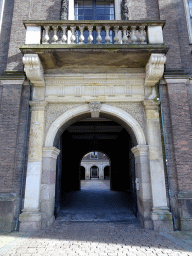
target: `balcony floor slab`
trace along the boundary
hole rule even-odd
[[[144,68],[149,60],[151,53],[167,53],[168,49],[165,45],[124,45],[120,44],[112,45],[88,45],[54,44],[45,45],[24,45],[19,48],[23,54],[32,54],[37,53],[41,60],[44,70],[45,71],[50,69],[76,67],[100,67],[108,67],[131,68]]]

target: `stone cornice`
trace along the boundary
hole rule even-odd
[[[178,199],[192,199],[192,192],[179,192],[178,195]]]
[[[43,70],[43,68],[40,60],[38,54],[25,54],[23,58],[24,68],[24,70],[28,78],[34,86],[45,86]]]
[[[146,71],[145,86],[155,86],[158,82],[163,76],[164,70],[164,65],[166,62],[166,58],[165,54],[151,54],[151,55],[148,62],[146,66]]]
[[[23,84],[24,80],[25,82],[26,77],[24,72],[22,71],[5,71],[0,77],[0,85],[11,84]]]

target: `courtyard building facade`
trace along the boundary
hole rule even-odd
[[[16,0],[11,2],[0,0],[0,56],[0,142],[0,230],[7,231],[18,230],[23,231],[43,229],[51,225],[59,213],[63,193],[80,189],[81,179],[110,179],[110,189],[118,191],[128,191],[133,194],[137,205],[137,217],[144,228],[158,231],[179,230],[192,230],[192,85],[191,81],[192,63],[191,2],[186,0],[146,0],[136,1],[128,0],[48,0],[44,2],[37,0]],[[102,156],[102,161],[97,163],[98,156]]]

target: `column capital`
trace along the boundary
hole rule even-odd
[[[131,149],[131,150],[135,157],[141,156],[145,156],[148,155],[148,151],[149,147],[148,145],[138,145],[134,147]]]
[[[164,69],[164,65],[166,62],[166,58],[165,54],[156,54],[152,53],[150,57],[148,62],[146,66],[146,73],[145,82],[145,86],[155,86],[159,80],[163,77]]]
[[[43,147],[43,157],[50,158],[58,159],[57,158],[58,154],[59,156],[60,150],[55,147]]]
[[[40,87],[43,86],[43,87],[45,86],[43,70],[43,66],[42,65],[39,57],[38,54],[24,54],[23,61],[24,66],[24,70],[26,74],[26,75],[33,85],[36,86]]]
[[[145,110],[157,110],[158,112],[159,108],[159,103],[157,102],[152,101],[154,100],[143,100],[142,103],[143,107],[144,105]]]
[[[31,101],[29,102],[31,109],[31,111],[44,111],[46,109],[47,103],[46,101]]]

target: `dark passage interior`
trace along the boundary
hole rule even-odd
[[[56,218],[61,213],[63,208],[70,205],[70,200],[83,200],[80,195],[83,193],[83,188],[81,191],[81,179],[85,179],[85,168],[81,167],[80,164],[83,156],[89,152],[98,151],[105,153],[110,158],[110,167],[104,169],[104,176],[109,176],[110,171],[110,180],[107,180],[109,189],[106,193],[115,193],[122,196],[122,191],[124,194],[123,196],[133,213],[136,215],[137,209],[135,183],[135,178],[134,157],[131,151],[133,144],[131,137],[127,131],[118,123],[105,118],[87,118],[72,124],[64,131],[60,139],[60,146],[61,152],[58,158],[57,165],[56,190],[56,197],[55,212]],[[116,194],[112,195],[118,198]],[[89,195],[94,191],[90,191]]]

